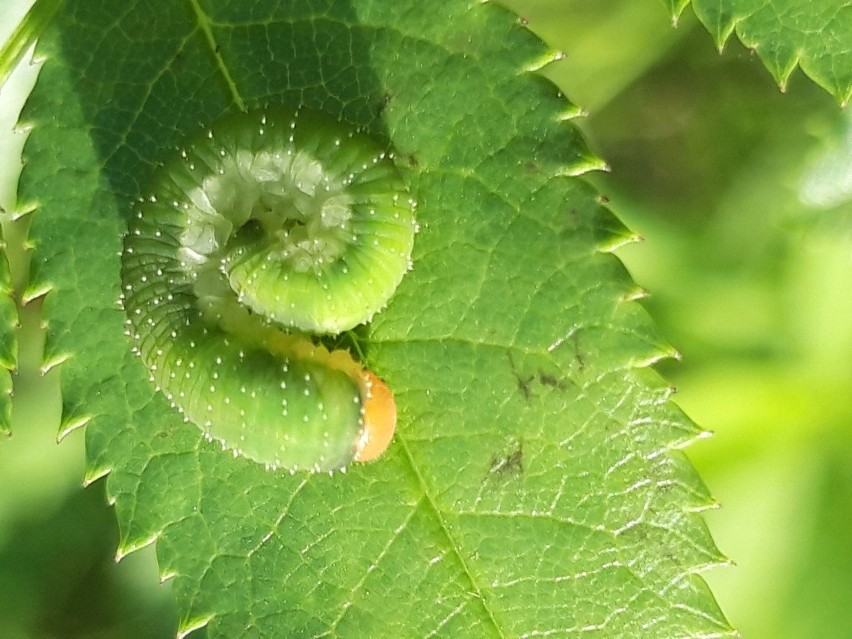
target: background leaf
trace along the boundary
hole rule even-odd
[[[815,2],[804,0],[693,0],[692,4],[696,13],[721,49],[734,31],[745,46],[755,51],[783,91],[797,65],[812,79],[844,105],[852,98],[852,53],[848,44],[852,39],[852,7],[844,0],[822,0]],[[679,15],[686,4],[670,1],[673,15]]]
[[[641,294],[608,250],[632,237],[602,207],[592,189],[572,176],[600,165],[565,119],[577,113],[548,82],[528,72],[555,58],[508,13],[490,4],[420,3],[413,7],[319,2],[288,12],[275,4],[162,6],[138,2],[116,12],[92,5],[68,7],[39,46],[48,61],[22,119],[35,126],[27,147],[19,199],[35,208],[31,236],[36,248],[30,298],[46,294],[47,367],[61,363],[65,431],[86,423],[90,481],[109,472],[108,491],[122,528],[121,554],[156,540],[162,573],[173,578],[186,630],[209,621],[210,635],[365,634],[371,636],[587,634],[590,626],[607,636],[640,636],[650,627],[660,635],[718,636],[731,633],[696,572],[720,559],[694,511],[712,503],[688,465],[675,451],[698,432],[667,400],[670,392],[646,365],[670,353],[633,299]],[[240,105],[305,104],[340,116],[390,140],[408,165],[423,230],[417,240],[414,271],[365,337],[369,363],[397,392],[402,423],[395,446],[382,462],[330,477],[276,475],[217,450],[175,415],[149,385],[140,363],[130,357],[117,305],[119,240],[132,205],[157,162],[197,127]]]
[[[17,362],[17,342],[15,330],[18,323],[18,315],[16,305],[12,294],[11,275],[5,252],[0,257],[0,434],[11,432],[12,388],[12,379],[11,372],[15,370]],[[6,243],[0,231],[0,247],[4,247]]]

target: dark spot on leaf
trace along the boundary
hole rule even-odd
[[[585,370],[586,365],[585,360],[583,357],[579,343],[579,330],[573,333],[571,337],[571,342],[573,346],[574,354],[574,361],[576,362],[579,369],[581,371]]]
[[[382,116],[386,110],[391,101],[392,97],[390,93],[385,93],[378,102],[376,106],[376,116]]]
[[[554,375],[541,370],[540,369],[537,379],[541,385],[557,389],[564,390],[574,383],[569,380],[563,380],[558,378]]]
[[[557,387],[559,383],[557,379],[553,376],[549,374],[539,371],[539,381],[544,385],[555,387]]]
[[[516,448],[507,454],[496,454],[491,458],[489,472],[489,476],[498,476],[503,477],[511,475],[521,475],[523,472],[523,447],[522,442],[519,442]]]
[[[511,371],[516,380],[516,384],[517,388],[527,402],[530,400],[532,394],[531,385],[534,379],[534,375],[522,376],[517,369],[510,351],[508,355]]]
[[[511,372],[516,381],[516,387],[526,401],[528,402],[536,395],[535,390],[535,385],[537,384],[548,389],[559,390],[564,391],[575,385],[573,381],[559,376],[540,367],[534,374],[527,375],[521,372],[515,362],[510,351],[508,356]]]
[[[523,378],[516,375],[517,385],[518,389],[524,397],[525,400],[529,400],[532,394],[531,387],[531,383],[535,377],[531,376]]]

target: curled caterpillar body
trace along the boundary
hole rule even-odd
[[[275,469],[326,471],[378,457],[391,440],[396,412],[392,394],[382,382],[344,351],[330,351],[314,343],[308,334],[336,334],[368,321],[386,304],[409,268],[415,230],[414,205],[391,157],[366,136],[329,117],[315,112],[274,110],[229,116],[195,139],[156,173],[152,190],[132,219],[122,255],[123,303],[135,349],[149,369],[153,381],[179,411],[225,448]]]

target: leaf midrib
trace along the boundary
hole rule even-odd
[[[238,90],[235,82],[231,73],[225,64],[219,52],[220,46],[213,35],[210,18],[204,12],[197,0],[188,0],[190,7],[196,18],[198,26],[203,33],[212,55],[230,93],[235,103],[239,110],[245,112],[246,110],[245,102]]]
[[[485,598],[483,591],[464,558],[460,545],[453,537],[434,500],[422,475],[419,471],[403,438],[398,437],[410,469],[419,486],[428,506],[439,526],[451,551],[456,557],[461,566],[474,594],[474,599],[478,600],[488,620],[494,628],[499,639],[505,639],[506,635],[503,632]],[[199,29],[203,32],[205,39],[216,62],[217,67],[223,78],[236,106],[242,111],[246,111],[245,102],[238,90],[232,74],[219,53],[219,46],[212,31],[210,18],[206,15],[197,0],[188,0],[192,11],[196,18]],[[411,514],[417,510],[416,505]]]
[[[464,558],[460,544],[456,542],[441,514],[441,512],[436,504],[425,480],[419,471],[417,466],[405,441],[404,437],[398,436],[397,440],[402,448],[407,462],[422,492],[427,504],[447,541],[449,547],[459,562],[470,584],[474,594],[474,599],[479,601],[489,621],[493,626],[498,636],[502,639],[506,637],[487,602],[483,592]]]

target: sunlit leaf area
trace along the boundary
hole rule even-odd
[[[838,104],[848,97],[849,54],[828,65],[832,47],[818,48],[818,64],[772,65],[744,46],[734,31],[720,54],[717,45],[726,29],[709,33],[707,3],[697,3],[698,18],[684,2],[564,0],[507,0],[504,4],[557,53],[540,69],[584,115],[573,120],[607,168],[580,177],[602,194],[601,201],[641,239],[614,250],[645,295],[635,295],[678,356],[655,363],[653,368],[676,389],[674,401],[704,433],[684,449],[718,506],[701,513],[724,559],[701,573],[730,625],[748,639],[844,639],[852,626],[852,533],[852,225],[852,116]],[[43,371],[41,301],[23,306],[10,437],[0,439],[0,638],[165,639],[194,624],[176,602],[174,580],[162,581],[153,544],[124,555],[114,507],[102,477],[88,483],[84,429],[73,430],[57,444],[61,408],[59,368]],[[13,220],[22,150],[28,131],[14,126],[40,70],[27,56],[0,90],[0,198],[13,291],[24,291],[28,278],[27,219]],[[0,0],[0,42],[8,38],[28,6],[13,0]],[[757,17],[746,24],[749,37],[769,37]],[[500,462],[508,467],[522,458],[508,456]],[[626,628],[617,636],[647,636]]]

